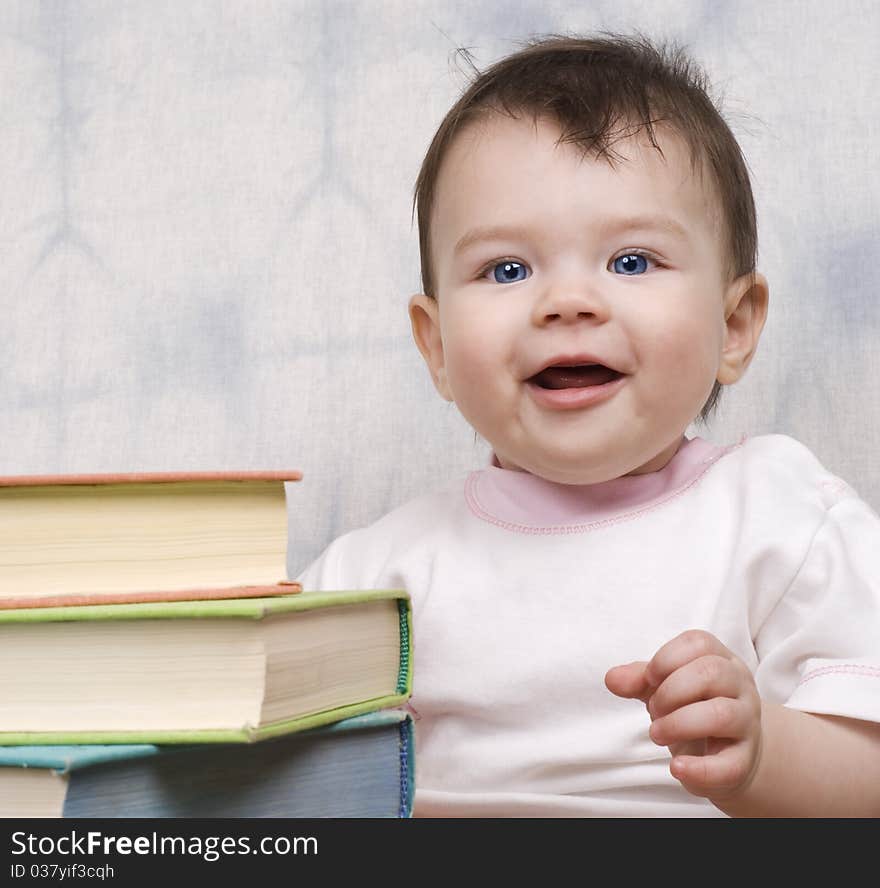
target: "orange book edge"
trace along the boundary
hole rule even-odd
[[[214,599],[255,598],[296,594],[302,591],[301,583],[292,581],[282,581],[277,584],[214,588],[202,588],[156,591],[142,591],[100,594],[86,594],[76,593],[39,597],[12,597],[0,598],[0,610],[7,610],[25,608],[39,608],[139,603],[146,602],[191,601]]]
[[[137,483],[170,483],[190,481],[296,481],[302,480],[302,472],[295,470],[285,470],[269,471],[260,470],[256,471],[190,471],[115,473],[0,476],[0,487],[72,485],[91,485]]]

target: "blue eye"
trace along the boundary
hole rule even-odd
[[[528,275],[526,266],[518,262],[512,261],[504,261],[497,264],[492,268],[493,278],[498,283],[509,283],[518,282],[526,279]]]
[[[614,259],[612,265],[615,272],[629,276],[643,274],[648,269],[648,260],[644,255],[638,254],[625,254]]]

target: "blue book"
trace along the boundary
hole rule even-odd
[[[249,744],[170,745],[0,746],[0,817],[139,818],[192,818],[345,817],[378,818],[411,816],[414,785],[413,724],[407,712],[384,709],[315,729]]]

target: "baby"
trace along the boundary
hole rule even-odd
[[[722,387],[742,378],[755,352],[767,312],[768,284],[756,270],[755,210],[747,170],[734,137],[706,94],[703,76],[682,52],[661,50],[642,38],[605,36],[595,39],[551,38],[535,42],[480,74],[445,118],[430,145],[416,185],[424,292],[409,301],[412,332],[437,389],[492,446],[492,463],[446,492],[426,495],[335,541],[299,578],[305,588],[405,587],[414,605],[414,710],[417,720],[416,814],[423,816],[878,816],[880,803],[880,518],[793,438],[769,434],[723,448],[684,433],[695,418],[708,416]]]

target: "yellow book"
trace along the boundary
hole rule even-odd
[[[298,584],[286,582],[287,520],[286,484],[301,479],[299,471],[203,472],[0,477],[0,608],[224,597],[261,597],[298,591]]]

